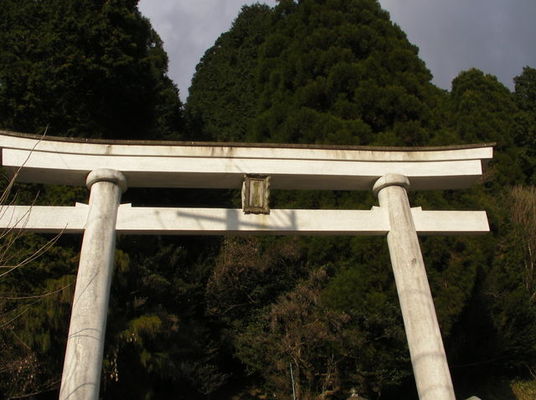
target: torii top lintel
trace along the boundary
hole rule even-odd
[[[456,146],[404,148],[400,147],[330,146],[301,145],[142,141],[108,141],[38,136],[5,131],[0,131],[1,164],[10,174],[22,167],[17,180],[24,182],[75,185],[84,185],[88,173],[97,168],[107,168],[121,171],[125,176],[130,187],[223,188],[240,188],[245,174],[257,174],[270,176],[272,189],[370,190],[377,178],[389,173],[403,175],[409,178],[412,190],[435,189],[454,189],[467,187],[475,183],[483,173],[483,164],[493,156],[493,144],[483,144]]]

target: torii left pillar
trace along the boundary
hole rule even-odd
[[[126,179],[121,172],[109,169],[96,169],[87,176],[86,184],[90,191],[89,208],[80,255],[80,259],[74,296],[59,399],[64,400],[97,400],[99,395],[105,334],[110,288],[113,271],[117,214],[121,196],[127,186]]]

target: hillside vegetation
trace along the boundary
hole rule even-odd
[[[536,132],[536,69],[527,66],[516,79],[513,92],[492,76],[476,69],[459,72],[448,92],[435,87],[417,49],[375,0],[281,0],[274,9],[263,5],[244,6],[230,30],[222,34],[199,62],[185,106],[167,75],[167,58],[157,34],[139,13],[136,0],[48,0],[3,0],[0,4],[0,129],[57,135],[113,139],[154,139],[358,145],[417,146],[496,142],[495,153],[481,184],[469,190],[410,193],[411,205],[431,209],[487,210],[493,232],[481,237],[421,237],[421,245],[458,398],[501,392],[504,399],[531,399],[536,373]],[[297,399],[347,399],[353,390],[369,399],[417,399],[385,237],[119,237],[110,307],[102,385],[102,398],[157,399],[292,399],[294,389]],[[0,397],[57,398],[80,238],[64,236],[39,259],[0,277]],[[274,191],[271,198],[272,208],[366,209],[378,204],[372,193],[348,192]],[[140,205],[237,206],[238,193],[229,191],[169,190],[128,190],[122,201]],[[38,204],[67,204],[87,200],[85,188],[19,186],[17,202],[29,204],[39,189]],[[29,234],[8,245],[13,264],[42,245],[49,238]]]

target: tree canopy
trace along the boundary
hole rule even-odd
[[[38,1],[28,0],[4,0],[0,8],[0,127],[23,132],[38,133],[48,127],[48,133],[55,135],[106,138],[154,138],[177,137],[181,126],[181,105],[176,87],[167,76],[167,56],[162,47],[161,41],[148,22],[137,10],[137,1],[127,0],[98,1],[90,0],[69,1],[65,0]]]

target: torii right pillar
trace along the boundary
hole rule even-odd
[[[389,217],[390,230],[387,236],[388,246],[398,294],[417,388],[420,400],[455,400],[454,391],[436,314],[424,264],[407,194],[407,189],[410,183],[406,176],[394,174],[387,174],[376,181],[373,190],[378,198],[380,207],[386,209]]]

